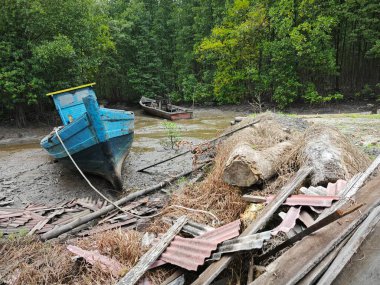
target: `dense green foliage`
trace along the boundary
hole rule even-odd
[[[0,115],[17,118],[19,125],[26,124],[25,110],[33,110],[34,115],[40,113],[47,100],[44,93],[96,80],[98,96],[113,102],[136,102],[140,96],[169,96],[174,101],[199,102],[235,103],[250,101],[260,105],[262,101],[273,102],[280,107],[285,107],[294,102],[321,103],[353,96],[378,98],[380,86],[380,1],[374,0],[165,0],[0,0]]]

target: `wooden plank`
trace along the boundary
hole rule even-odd
[[[380,220],[380,205],[372,211],[366,219],[359,227],[352,236],[344,247],[343,247],[334,260],[317,284],[331,284],[339,274],[355,253],[358,249],[367,236],[373,229]]]
[[[126,212],[131,210],[143,204],[147,203],[149,199],[148,197],[145,197],[138,200],[132,202],[121,208]],[[119,212],[119,210],[115,210],[114,212],[109,215],[98,222],[98,224],[101,224],[107,221],[118,214]]]
[[[5,214],[0,215],[0,219],[3,219],[15,217],[23,216],[24,212],[15,212],[17,213]]]
[[[346,243],[350,237],[351,236],[347,237],[335,248],[320,262],[304,277],[298,282],[297,281],[297,285],[306,285],[315,284],[316,282],[327,269],[328,267],[334,259],[341,249]]]
[[[8,200],[10,201],[6,201],[0,202],[0,207],[2,207],[7,205],[15,203],[14,202],[14,200]]]
[[[105,226],[100,226],[95,228],[91,230],[89,230],[79,233],[80,236],[84,236],[91,235],[102,232],[122,227],[126,225],[129,225],[136,222],[138,220],[135,218],[131,218],[131,219],[118,223],[113,224]]]
[[[252,203],[265,203],[267,202],[267,198],[262,196],[256,196],[245,194],[247,195],[243,195],[242,198],[245,201]]]
[[[273,255],[278,252],[279,252],[289,246],[302,239],[303,237],[308,236],[322,228],[343,217],[350,214],[355,211],[356,211],[364,205],[362,204],[360,205],[349,208],[347,211],[342,211],[338,210],[321,220],[315,223],[301,232],[270,250],[266,253],[262,255],[257,258],[260,262],[261,261],[265,260]]]
[[[44,220],[38,222],[31,230],[27,235],[29,236],[34,234],[36,231],[40,230],[54,217],[63,213],[64,213],[64,209],[59,209],[61,210],[56,210],[52,213]]]
[[[287,198],[290,195],[297,189],[299,188],[311,172],[313,170],[310,168],[301,168],[295,175],[291,181],[282,188],[280,190],[275,198],[267,205],[254,222],[251,223],[244,231],[240,236],[245,236],[254,234],[264,227],[276,211],[282,204]],[[211,283],[229,264],[232,260],[234,255],[233,254],[229,254],[224,256],[218,261],[211,264],[191,285],[207,285]]]
[[[136,283],[143,275],[149,268],[151,264],[153,264],[165,250],[172,240],[180,231],[187,221],[187,216],[181,216],[176,222],[163,236],[157,244],[152,247],[142,256],[137,264],[116,284],[119,285],[132,285]]]
[[[169,178],[153,186],[143,190],[137,191],[127,196],[120,199],[113,204],[111,204],[99,210],[82,217],[62,226],[53,229],[53,230],[41,235],[41,239],[44,241],[57,237],[62,234],[72,230],[77,227],[86,223],[90,221],[98,218],[106,214],[112,210],[115,209],[115,205],[119,206],[138,197],[148,194],[154,191],[162,188],[169,184],[178,179],[202,168],[207,165],[207,163],[198,166],[193,169],[181,173],[175,176]]]
[[[267,267],[267,271],[250,285],[258,285],[267,284],[276,285],[295,284],[299,281],[317,265],[356,228],[369,215],[372,210],[380,204],[380,193],[377,188],[380,182],[380,176],[377,176],[358,192],[355,199],[358,204],[365,204],[359,211],[353,212],[344,218],[334,222],[316,232],[312,235],[304,238],[283,254],[275,261]],[[343,211],[349,208],[348,205],[343,207]]]

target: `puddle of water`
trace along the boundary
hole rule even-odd
[[[131,150],[136,153],[140,153],[151,152],[155,150],[153,147],[144,147],[136,146],[132,146]]]
[[[41,148],[39,143],[26,143],[24,144],[5,144],[1,145],[0,143],[0,151],[7,152],[19,151],[29,149]]]

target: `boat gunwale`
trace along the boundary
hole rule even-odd
[[[190,113],[192,114],[194,112],[193,109],[187,109],[180,106],[175,105],[171,104],[169,105],[175,107],[181,110],[182,111],[170,112],[160,109],[156,108],[145,105],[142,101],[144,99],[148,99],[147,102],[155,102],[156,100],[148,98],[143,96],[140,100],[139,103],[141,107],[146,108],[152,110],[159,111],[157,112],[163,113],[169,115],[181,114],[186,113]]]

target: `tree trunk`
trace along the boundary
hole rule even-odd
[[[16,116],[15,115],[16,123],[17,127],[20,128],[25,127],[27,123],[26,122],[26,117],[24,109],[22,104],[18,104],[15,106],[15,110]]]
[[[339,179],[348,179],[358,172],[367,167],[369,161],[366,155],[357,149],[344,135],[334,128],[320,125],[316,125],[309,128],[305,134],[304,141],[306,142],[300,151],[300,158],[304,165],[312,168],[313,172],[311,176],[311,183],[313,186],[320,185],[325,185],[329,182],[335,182]]]
[[[227,184],[243,187],[248,187],[260,181],[271,178],[276,172],[276,164],[281,156],[282,156],[291,148],[292,144],[286,141],[277,144],[269,148],[262,150],[254,150],[250,144],[246,142],[242,142],[236,145],[230,154],[225,166],[223,174],[223,179]]]

